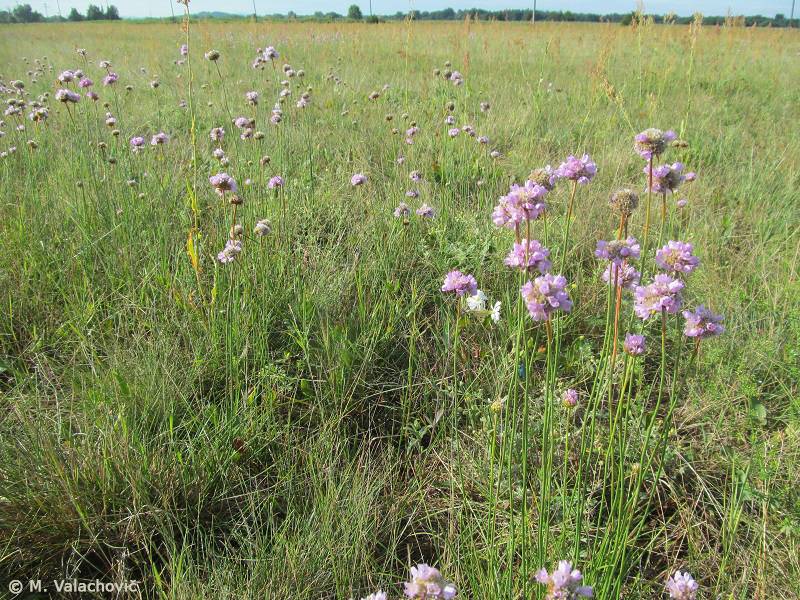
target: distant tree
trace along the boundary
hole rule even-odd
[[[71,9],[67,19],[69,21],[77,22],[82,21],[84,20],[84,16],[73,7]]]
[[[376,24],[381,22],[381,19],[379,15],[371,15],[367,17],[366,22],[372,24]]]
[[[342,18],[343,17],[339,14],[335,12],[329,12],[325,14],[325,18],[331,21]]]
[[[623,15],[621,21],[620,19],[620,24],[623,26],[628,26],[632,25],[636,14],[635,12],[630,12],[630,13]]]
[[[289,11],[287,17],[291,20],[295,20],[296,18],[296,13],[293,11]]]
[[[120,20],[118,8],[114,5],[108,5],[104,17],[107,20]]]
[[[575,21],[575,17],[573,13],[569,10],[565,12],[563,16],[563,20],[569,22],[573,22]]]
[[[91,21],[102,20],[105,18],[105,14],[103,10],[99,7],[90,3],[87,8],[86,16],[86,20]]]
[[[323,12],[321,11],[317,11],[314,13],[314,17],[319,19],[323,19],[325,16]]]
[[[361,20],[363,17],[361,9],[358,5],[354,4],[349,6],[347,18],[353,20]]]
[[[13,9],[12,14],[15,21],[19,23],[31,23],[43,21],[44,19],[42,14],[33,10],[30,4],[26,4],[22,5],[18,5]]]
[[[12,13],[6,10],[0,10],[0,24],[14,23],[14,19]]]

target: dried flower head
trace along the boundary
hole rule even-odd
[[[532,182],[544,188],[548,191],[552,191],[557,180],[554,169],[549,165],[538,169],[531,170],[529,178]]]
[[[206,53],[205,54],[205,58],[210,61],[214,62],[216,61],[220,58],[220,54],[217,50],[212,50]]]
[[[253,234],[260,236],[265,236],[271,233],[271,223],[267,218],[262,220],[258,221],[256,225],[253,230]]]
[[[631,190],[626,188],[618,191],[613,194],[609,201],[609,206],[622,216],[629,217],[638,206],[639,202],[639,198],[637,194]]]
[[[641,157],[648,160],[656,157],[664,153],[677,135],[672,130],[665,132],[656,128],[649,128],[635,136],[634,149]]]

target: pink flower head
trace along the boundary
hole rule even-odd
[[[162,145],[169,141],[170,138],[165,133],[161,132],[152,136],[151,143],[152,146]]]
[[[212,176],[208,179],[213,187],[214,187],[217,194],[221,196],[227,191],[234,192],[238,189],[234,178],[223,172]]]
[[[189,52],[188,45],[186,44],[182,44],[180,48],[180,54],[183,56],[188,56],[188,50]]]
[[[56,99],[64,103],[78,103],[80,100],[80,95],[65,88],[61,88],[56,91],[55,96]]]
[[[242,250],[242,242],[238,240],[228,240],[224,249],[218,253],[218,259],[222,264],[226,263],[233,262],[236,257]]]
[[[104,85],[110,85],[116,83],[118,79],[118,75],[114,72],[110,72],[104,77],[103,81]]]
[[[525,268],[526,254],[526,245],[527,247],[527,271],[538,269],[543,274],[552,267],[552,263],[548,258],[549,254],[549,250],[536,240],[532,240],[528,243],[527,239],[523,239],[520,244],[515,243],[512,251],[504,261],[504,264],[514,267]]]
[[[365,175],[361,174],[354,174],[351,179],[350,182],[352,186],[356,186],[361,185],[367,181],[367,179]]]
[[[653,279],[653,283],[647,286],[638,286],[634,293],[634,310],[637,316],[643,319],[647,319],[653,314],[665,309],[667,313],[672,314],[679,312],[683,304],[683,299],[681,293],[685,283],[666,274],[657,274]]]
[[[588,184],[594,177],[597,172],[596,163],[592,162],[589,156],[586,154],[580,159],[572,155],[555,170],[554,174],[560,178],[564,178],[575,181],[580,184]]]
[[[569,389],[563,392],[561,397],[563,406],[566,408],[573,408],[577,405],[578,399],[578,392],[574,389]]]
[[[411,567],[411,581],[404,584],[404,593],[407,597],[415,599],[424,600],[436,599],[449,600],[458,594],[454,585],[446,582],[440,572],[436,569],[425,564],[419,564],[415,567]]]
[[[665,585],[668,592],[671,598],[677,600],[695,600],[697,591],[699,586],[692,576],[687,572],[683,573],[676,571],[674,577],[668,579]]]
[[[477,292],[477,282],[473,275],[463,275],[458,269],[447,273],[441,290],[444,292],[450,291],[454,291],[461,296],[474,296]]]
[[[628,260],[640,257],[641,247],[633,237],[630,237],[625,240],[614,240],[607,242],[601,240],[597,242],[596,257],[602,259],[606,260],[618,266]]]
[[[393,213],[395,217],[403,217],[410,214],[410,210],[409,206],[405,203],[401,202],[397,207]]]
[[[91,79],[87,78],[82,78],[78,83],[78,87],[85,88],[91,87],[93,85],[93,81]]]
[[[646,350],[646,341],[644,335],[626,333],[625,341],[623,343],[623,347],[626,352],[632,356],[638,356],[643,354]]]
[[[553,275],[549,273],[536,278],[533,282],[529,281],[519,290],[528,308],[530,315],[535,321],[542,320],[548,320],[551,314],[559,309],[569,312],[573,305],[565,289],[567,283],[566,278],[560,275]]]
[[[656,265],[663,270],[678,273],[683,273],[688,274],[699,265],[700,260],[692,254],[694,244],[677,241],[669,241],[667,245],[657,251],[655,261]]]
[[[674,131],[670,130],[666,132],[655,128],[650,128],[640,133],[635,136],[634,149],[641,157],[648,160],[664,153],[668,147],[670,142],[675,139],[676,135]]]
[[[634,291],[639,284],[641,273],[635,270],[631,265],[626,264],[617,265],[611,262],[606,268],[602,276],[603,280],[607,283],[611,283]]]
[[[143,149],[146,143],[144,139],[140,136],[136,136],[130,139],[130,143],[132,147],[132,152],[137,153]]]
[[[275,188],[283,186],[285,183],[284,179],[280,176],[276,175],[271,177],[268,183],[268,188]]]
[[[216,127],[211,130],[210,135],[211,139],[217,141],[221,141],[225,135],[225,130],[220,127]]]
[[[558,567],[551,575],[543,568],[537,572],[535,577],[538,582],[547,586],[547,592],[545,596],[545,600],[576,600],[578,596],[593,598],[593,589],[589,586],[578,586],[583,577],[581,573],[576,569],[572,570],[572,563],[568,561],[559,561]]]
[[[435,214],[433,209],[424,202],[421,207],[414,212],[418,215],[422,217],[433,218]]]
[[[448,135],[452,138],[454,138],[460,135],[460,130],[457,128],[453,128],[448,130]]]
[[[680,174],[684,167],[681,163],[677,162],[671,165],[668,164],[653,168],[653,180],[652,191],[656,193],[665,193],[669,191],[674,193],[686,177]],[[649,175],[649,169],[645,166],[644,173]]]
[[[720,324],[723,320],[723,316],[715,316],[710,309],[706,309],[704,305],[699,305],[694,312],[687,310],[682,313],[686,320],[685,329],[685,335],[688,337],[695,337],[699,339],[703,339],[716,337],[720,335],[725,331],[725,327]]]

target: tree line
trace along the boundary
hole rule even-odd
[[[399,11],[392,15],[370,15],[365,18],[359,6],[354,4],[349,7],[347,16],[332,12],[325,13],[318,11],[311,15],[301,16],[292,11],[287,14],[271,14],[267,18],[306,21],[324,21],[329,22],[341,20],[377,22],[409,19],[429,21],[454,21],[465,20],[468,16],[473,19],[488,21],[530,22],[533,18],[533,9],[509,9],[494,11],[476,8],[455,10],[450,8],[434,11],[414,11],[410,13]],[[73,7],[66,19],[60,16],[46,18],[40,13],[32,9],[30,4],[17,5],[12,11],[0,10],[0,23],[26,23],[51,21],[79,21],[120,20],[119,12],[116,6],[108,5],[105,10],[95,5],[89,5],[84,16]],[[608,22],[629,25],[636,21],[638,16],[636,12],[607,14],[536,10],[535,21],[568,22]],[[788,27],[790,23],[783,13],[771,17],[757,15],[745,17],[740,22],[747,26],[772,27]],[[679,17],[672,15],[648,15],[656,23],[691,24],[695,16]],[[720,16],[703,16],[703,24],[711,26],[723,25],[728,21],[728,17]],[[794,19],[791,24],[795,28],[800,25],[800,19]],[[226,18],[236,18],[236,15],[226,15]]]
[[[67,18],[60,16],[46,17],[39,12],[33,10],[30,4],[22,4],[15,7],[10,11],[4,10],[0,10],[0,23],[26,23],[49,22],[80,21],[121,20],[117,6],[111,5],[107,5],[105,10],[98,6],[91,4],[88,7],[85,15],[72,8]]]

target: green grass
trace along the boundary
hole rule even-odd
[[[800,352],[799,213],[800,143],[794,132],[800,93],[800,44],[794,31],[765,29],[496,23],[428,24],[211,24],[190,23],[192,90],[186,66],[175,65],[184,36],[177,25],[77,24],[4,27],[0,42],[0,80],[24,80],[27,103],[49,91],[50,118],[39,127],[26,117],[5,116],[0,150],[18,149],[1,160],[0,250],[0,585],[14,579],[139,580],[144,598],[351,598],[383,589],[399,598],[411,564],[435,564],[466,598],[541,598],[535,570],[572,559],[600,598],[664,598],[663,583],[677,569],[690,571],[701,585],[700,598],[795,598],[798,593],[800,542]],[[685,287],[687,309],[702,303],[725,315],[726,334],[703,344],[689,375],[689,345],[669,326],[662,371],[660,321],[647,320],[648,354],[630,364],[629,396],[608,396],[607,290],[594,254],[596,240],[614,238],[620,221],[606,204],[618,188],[645,189],[644,161],[632,151],[633,135],[649,127],[673,128],[690,146],[666,155],[700,174],[676,195],[689,201],[681,213],[671,197],[663,237],[693,242],[702,262]],[[567,275],[574,310],[555,319],[551,345],[542,324],[519,318],[519,274],[502,265],[514,233],[494,226],[489,215],[511,181],[522,182],[532,169],[586,152],[598,163],[598,176],[578,190],[564,256],[562,244],[570,188],[564,182],[548,195],[547,233],[538,221],[531,233],[550,247],[557,270]],[[209,132],[219,125],[229,131],[223,144],[245,202],[236,212],[248,235],[234,264],[215,260],[229,238],[233,206],[222,207],[207,178],[219,170]],[[499,324],[464,313],[440,288],[446,271],[473,273],[491,300],[504,303]],[[69,113],[54,97],[56,76],[65,69],[84,68],[101,100],[83,100]],[[268,124],[286,62],[303,71],[278,127]],[[491,142],[483,147],[464,134],[450,141],[444,121],[451,99],[457,125],[470,124]],[[265,139],[240,140],[230,118],[254,116]],[[257,46],[279,50],[276,70],[251,68]],[[432,74],[447,61],[465,77],[458,88]],[[658,197],[654,199],[648,250],[653,252],[662,227]],[[248,232],[259,219],[270,218],[274,232],[261,242]],[[569,387],[582,397],[574,414],[562,409],[559,397]],[[102,58],[120,75],[114,91],[102,85]],[[413,209],[407,228],[391,213],[402,200]],[[642,238],[644,208],[633,214],[629,234]],[[162,150],[149,148],[150,137],[162,130],[172,138]],[[146,152],[133,156],[128,141],[137,134],[148,140]],[[437,212],[427,223],[412,213],[424,201]],[[293,105],[307,85],[313,101],[303,112]],[[265,185],[275,172],[287,180],[280,194]],[[409,147],[403,134],[413,120],[422,128]],[[620,332],[624,338],[632,303],[626,294]],[[104,124],[106,109],[118,120],[119,138]],[[202,53],[218,49],[220,75]],[[244,105],[249,90],[261,94],[257,109]],[[351,187],[353,173],[366,173],[366,185]],[[187,237],[197,250],[197,271],[187,251]],[[423,172],[421,184],[408,181],[412,168]],[[46,73],[29,76],[39,58]]]

